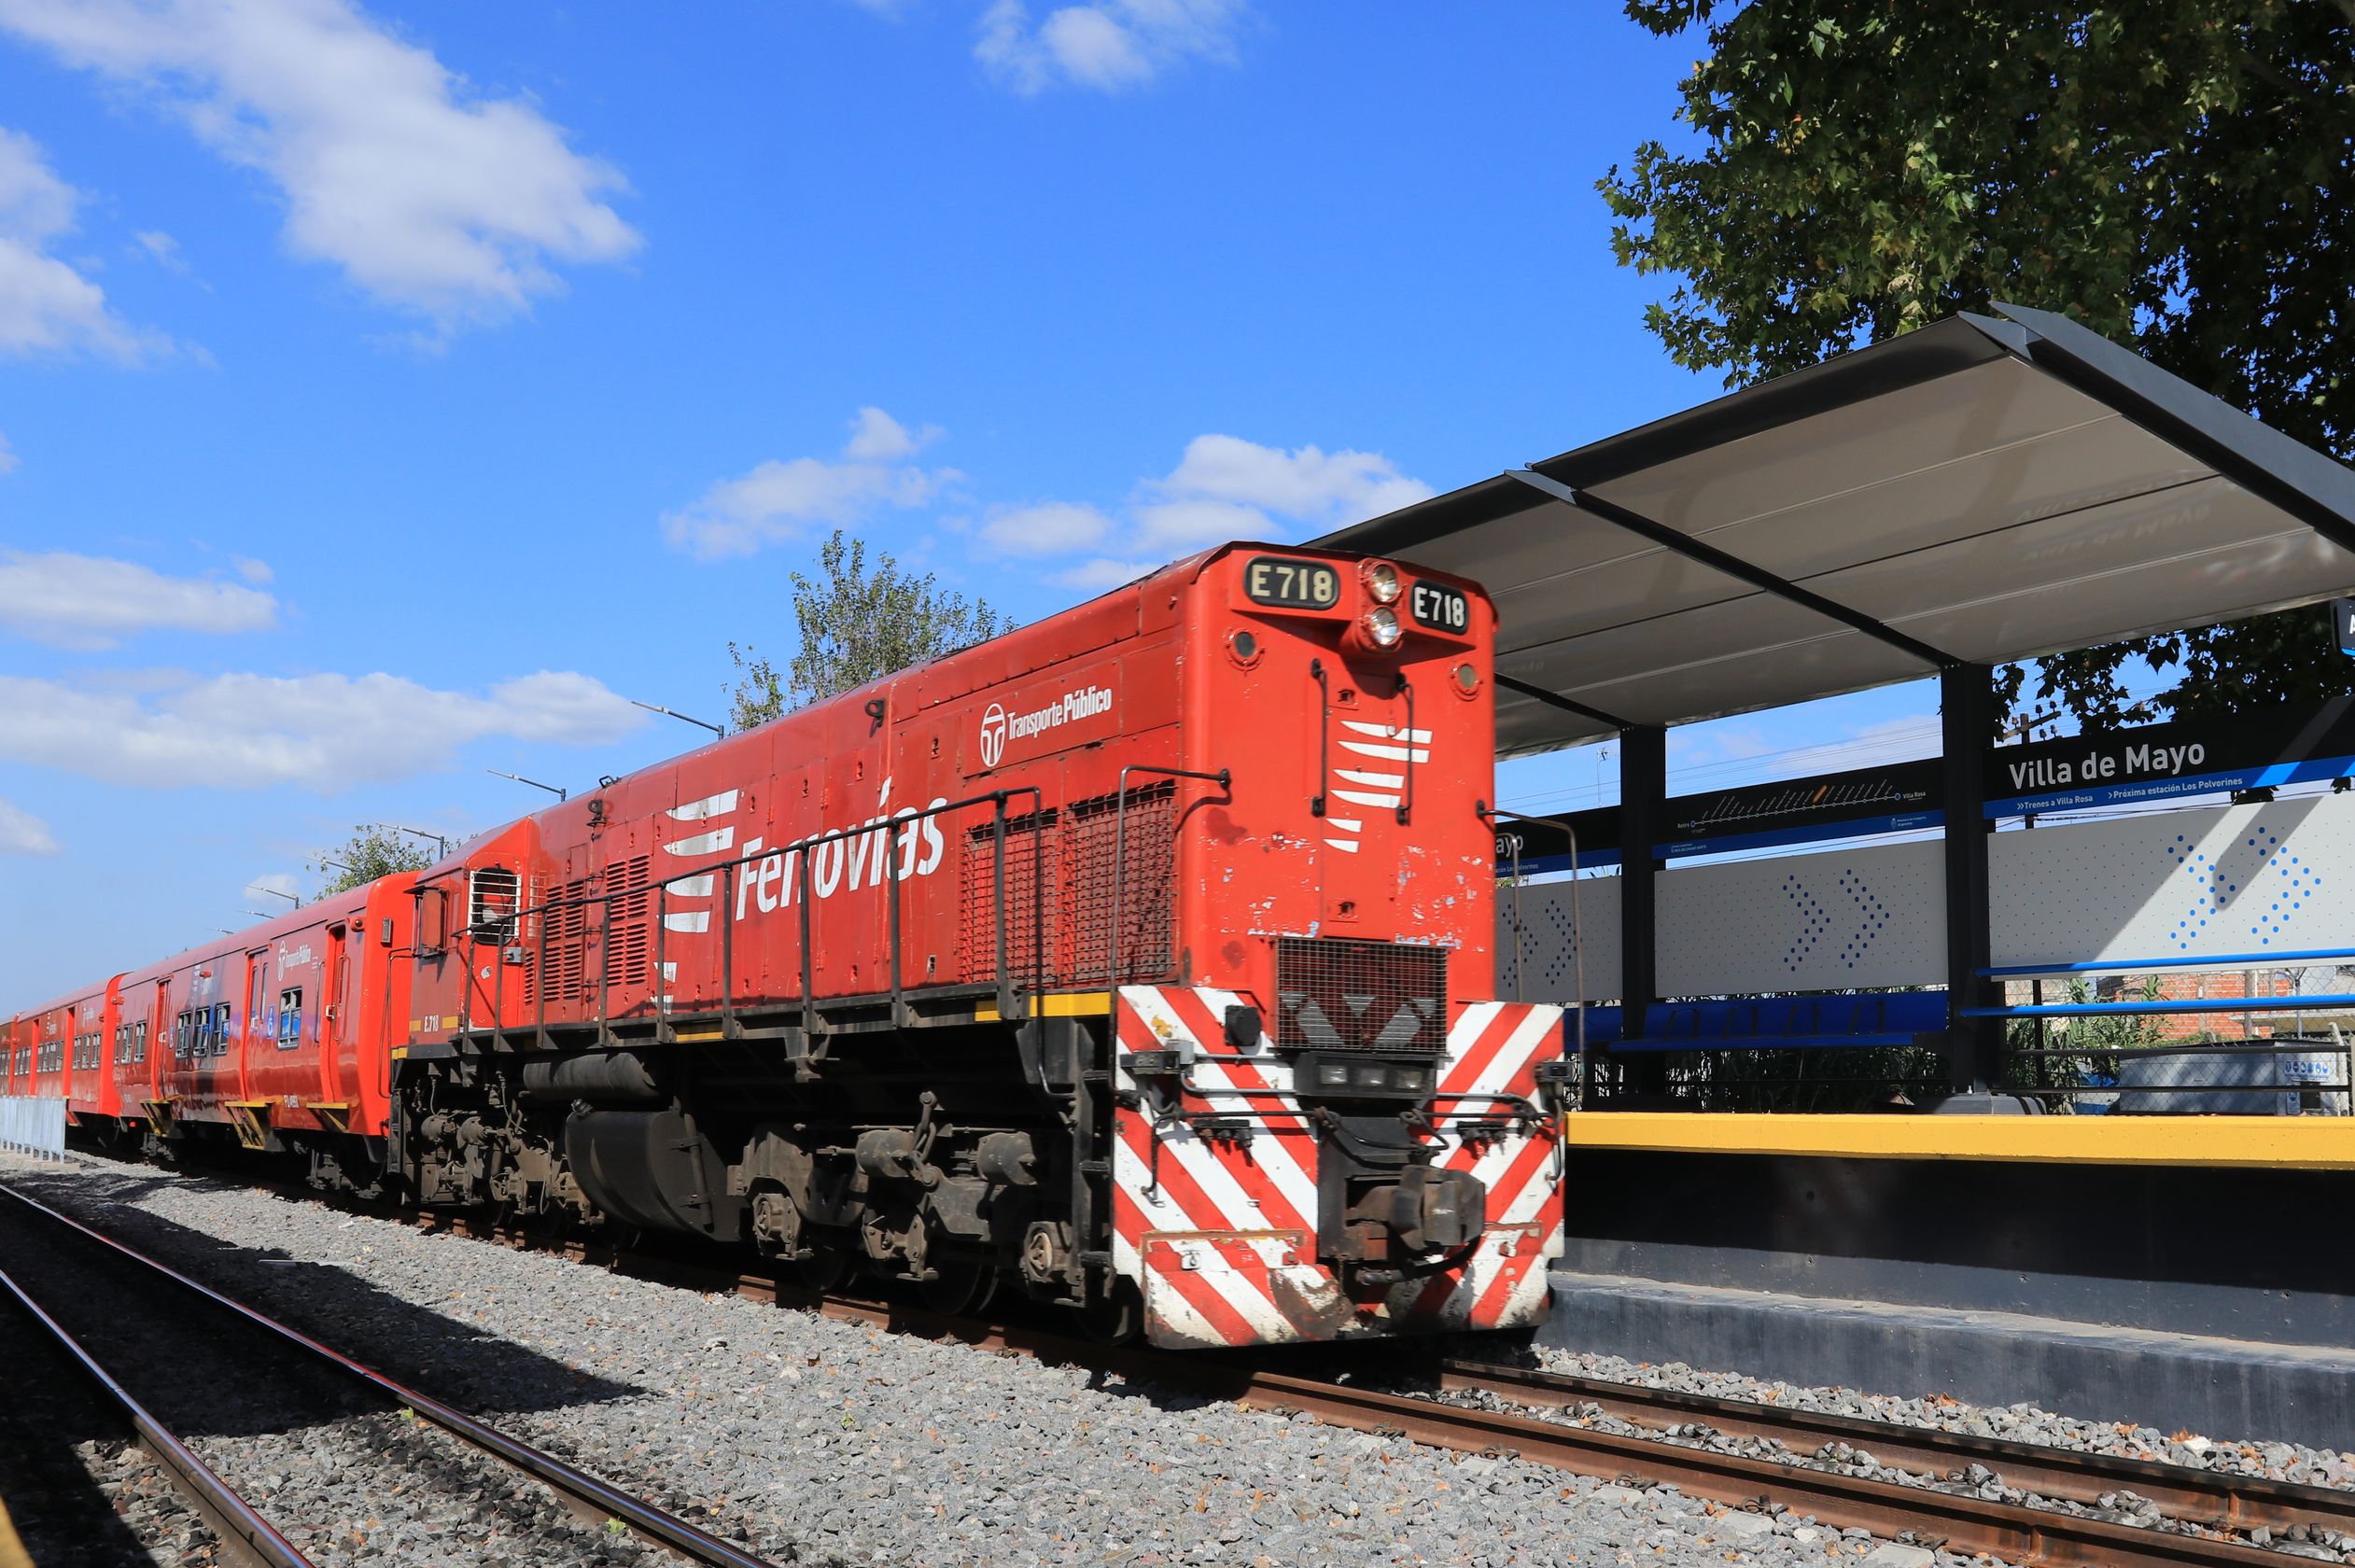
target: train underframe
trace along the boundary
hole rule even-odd
[[[1071,1309],[1096,1337],[1200,1347],[1528,1325],[1545,1315],[1544,1263],[1562,1249],[1560,1010],[1537,1005],[1472,1003],[1438,1053],[1280,1052],[1232,992],[1128,986],[1107,1012],[1007,1023],[967,1015],[834,1028],[816,1036],[786,1024],[682,1018],[552,1042],[534,1029],[412,1046],[392,1064],[392,1113],[386,1137],[279,1125],[250,1140],[230,1122],[81,1117],[81,1136],[140,1142],[167,1160],[199,1150],[287,1162],[319,1190],[467,1211],[548,1233],[681,1234],[755,1250],[822,1290],[856,1275],[909,1285],[943,1312],[976,1312],[1003,1292]]]

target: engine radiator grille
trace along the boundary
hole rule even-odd
[[[1287,937],[1278,938],[1276,1044],[1284,1047],[1438,1051],[1445,1045],[1448,950],[1439,946],[1351,940]]]

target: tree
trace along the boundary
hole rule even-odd
[[[313,858],[313,865],[329,878],[318,896],[323,897],[356,888],[396,872],[423,870],[434,860],[422,845],[380,827],[361,825],[343,845]]]
[[[727,644],[739,678],[731,702],[734,725],[738,731],[1011,629],[1014,623],[990,609],[985,599],[973,602],[939,587],[932,574],[905,571],[890,553],[878,552],[870,570],[864,543],[837,529],[820,548],[817,579],[793,571],[791,578],[799,648],[782,672],[750,644]]]
[[[1622,264],[1683,279],[1646,317],[1681,365],[1726,371],[1729,386],[1759,380],[2002,298],[2063,311],[2290,435],[2344,459],[2355,452],[2355,398],[2344,397],[2355,332],[2355,0],[2154,0],[2110,6],[2054,0],[1961,0],[1926,7],[1852,0],[1627,0],[1629,16],[1663,36],[1704,27],[1709,49],[1682,86],[1679,115],[1705,143],[1690,154],[1648,140],[1597,185],[1617,219],[1612,243]],[[2039,697],[2091,724],[2126,715],[2119,674],[2137,656],[2185,675],[2153,710],[2187,715],[2250,702],[2250,683],[2287,701],[2347,687],[2319,609],[2063,654],[2040,662]],[[2009,676],[2003,696],[2016,704],[2025,680]]]

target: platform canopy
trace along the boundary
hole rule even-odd
[[[1482,581],[1499,606],[1498,741],[1500,754],[1534,753],[1637,725],[1666,725],[1821,697],[1928,675],[1948,665],[2003,663],[2148,633],[2199,625],[2355,593],[2355,473],[2056,314],[2000,304],[1992,317],[1967,314],[1326,536],[1319,544],[1396,557]]]

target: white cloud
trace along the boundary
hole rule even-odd
[[[1345,449],[1330,453],[1313,445],[1286,450],[1220,434],[1206,434],[1189,441],[1176,468],[1165,477],[1139,482],[1117,525],[1087,506],[1056,502],[993,518],[983,532],[1002,549],[1016,547],[998,534],[1029,519],[1071,514],[1068,527],[1038,526],[1032,553],[1086,550],[1110,540],[1119,553],[1088,561],[1059,575],[1058,581],[1081,589],[1116,586],[1149,569],[1139,563],[1165,561],[1232,539],[1286,540],[1362,521],[1426,498],[1434,492],[1379,454]],[[1088,530],[1076,525],[1081,517],[1094,518],[1100,525]]]
[[[0,799],[0,854],[18,854],[51,857],[61,852],[61,846],[47,823],[5,799]]]
[[[78,193],[51,173],[36,142],[0,127],[0,354],[22,356],[86,352],[130,362],[161,346],[161,341],[125,323],[106,304],[103,289],[72,266],[49,252],[53,243],[74,231]]]
[[[274,578],[274,571],[264,562],[251,557],[231,556],[232,567],[244,581],[250,584],[262,585],[272,582]]]
[[[153,92],[216,152],[271,179],[286,203],[285,242],[297,257],[332,263],[376,301],[425,315],[443,329],[513,315],[559,285],[553,263],[617,261],[638,248],[640,237],[602,199],[627,187],[611,166],[571,150],[562,131],[522,97],[488,98],[471,91],[429,51],[394,37],[349,0],[0,0],[0,26],[46,47],[65,63]]]
[[[1237,59],[1232,35],[1242,7],[1234,0],[1106,0],[1055,8],[1034,26],[1028,7],[1019,0],[995,0],[983,14],[974,53],[992,77],[1019,94],[1033,95],[1061,81],[1108,93],[1140,86],[1166,70],[1193,59],[1230,64]]]
[[[1051,502],[1040,505],[1002,509],[993,512],[981,527],[982,536],[1002,553],[1012,554],[1045,554],[1069,553],[1093,545],[1113,528],[1111,520],[1096,508],[1079,503]]]
[[[840,460],[806,456],[763,462],[738,478],[715,483],[695,502],[661,517],[666,541],[704,560],[751,554],[766,545],[792,538],[809,524],[853,525],[883,509],[917,507],[932,497],[952,475],[946,470],[926,470],[904,460],[941,433],[935,426],[912,433],[879,409],[866,408],[851,423],[852,433]]]
[[[140,253],[175,275],[187,276],[189,268],[175,238],[167,232],[157,231],[141,231],[133,235]]]
[[[1055,580],[1061,584],[1087,591],[1105,591],[1126,585],[1156,570],[1160,563],[1150,563],[1099,558],[1089,560],[1058,574]]]
[[[1172,497],[1225,501],[1306,522],[1350,521],[1379,515],[1428,497],[1433,492],[1421,482],[1400,475],[1391,461],[1378,455],[1345,449],[1329,455],[1312,444],[1286,452],[1227,435],[1206,434],[1189,442],[1179,467],[1156,487]]]
[[[301,884],[293,873],[273,872],[256,876],[245,886],[245,891],[285,895],[289,898],[300,897]]]
[[[170,577],[132,562],[59,552],[37,554],[0,551],[0,626],[37,642],[74,649],[105,649],[127,635],[156,628],[226,634],[268,630],[276,623],[277,600],[258,589],[208,579]]]
[[[845,447],[845,455],[855,459],[890,461],[912,456],[918,450],[938,439],[944,433],[939,426],[926,425],[913,433],[881,409],[870,406],[862,408],[851,422],[852,436]]]
[[[489,737],[574,746],[607,745],[644,722],[646,716],[590,676],[543,671],[498,684],[482,693],[436,690],[386,673],[283,678],[242,674],[77,688],[49,680],[0,676],[0,756],[127,785],[162,788],[191,785],[254,790],[294,783],[324,793],[360,784],[395,781],[449,765],[462,746]]]

